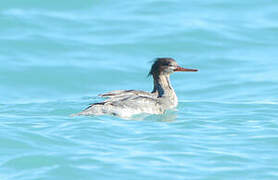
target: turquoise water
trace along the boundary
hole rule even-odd
[[[278,180],[278,84],[278,50],[278,2],[273,0],[233,1],[187,1],[169,0],[113,1],[107,0],[99,1],[60,1],[10,0],[1,2],[0,11],[0,172],[0,180],[29,180],[124,179],[173,179],[177,180],[268,179]],[[118,89],[131,89],[152,90],[152,79],[147,77],[151,59],[167,56],[175,58],[179,64],[185,67],[199,69],[198,73],[177,73],[170,77],[180,102],[177,111],[161,116],[152,115],[142,120],[126,120],[110,116],[72,117],[68,115],[78,112],[91,103],[102,100],[96,95],[103,92]]]

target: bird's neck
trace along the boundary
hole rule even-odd
[[[170,81],[170,76],[168,75],[155,75],[153,76],[154,80],[154,87],[152,93],[158,93],[158,97],[169,96],[176,96],[176,95],[173,88],[172,87]]]

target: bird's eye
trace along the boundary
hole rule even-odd
[[[171,63],[167,62],[163,64],[165,65],[163,66],[173,66]]]

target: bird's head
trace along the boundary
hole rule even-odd
[[[179,66],[176,61],[172,58],[157,58],[152,65],[151,69],[149,73],[149,77],[150,75],[154,76],[165,75],[169,75],[174,72],[178,71],[182,71],[184,72],[186,71],[191,72],[195,72],[199,70],[195,69],[190,69],[184,68]]]

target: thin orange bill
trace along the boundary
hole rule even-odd
[[[178,66],[174,71],[182,71],[195,72],[199,70],[195,69],[189,69]]]

